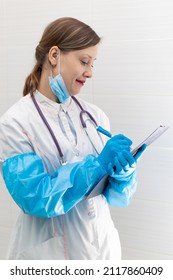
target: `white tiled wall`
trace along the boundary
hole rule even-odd
[[[21,97],[24,79],[33,65],[33,57],[34,49],[39,40],[45,26],[51,21],[62,16],[70,16],[75,17],[88,23],[103,37],[94,71],[94,77],[88,84],[81,94],[86,99],[100,106],[108,115],[111,121],[112,133],[123,133],[132,138],[135,145],[160,124],[166,124],[170,126],[169,130],[148,149],[139,164],[138,169],[139,184],[138,189],[130,206],[124,209],[111,208],[112,215],[120,234],[124,259],[173,259],[173,205],[172,201],[173,195],[173,15],[173,0],[90,0],[86,1],[78,0],[42,0],[38,1],[30,0],[0,0],[0,59],[1,63],[0,70],[0,114]],[[0,259],[4,259],[11,231],[15,221],[18,211],[17,207],[9,196],[1,179],[0,188]]]

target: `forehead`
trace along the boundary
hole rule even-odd
[[[96,45],[85,49],[74,51],[73,50],[74,55],[78,56],[87,57],[90,59],[96,59],[98,49],[98,45]]]

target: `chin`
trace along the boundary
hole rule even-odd
[[[78,91],[72,92],[69,94],[72,96],[74,96],[80,93],[79,89]]]

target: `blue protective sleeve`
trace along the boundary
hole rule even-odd
[[[136,172],[134,171],[133,173],[127,176],[115,174],[108,178],[109,182],[108,185],[103,193],[108,203],[112,206],[124,207],[128,206],[136,190],[137,182],[136,176]]]
[[[48,218],[66,213],[84,197],[99,181],[105,174],[105,172],[101,167],[95,157],[91,155],[87,156],[83,161],[61,166],[53,177],[45,172],[42,161],[35,153],[28,153],[15,156],[4,161],[2,167],[3,177],[9,192],[15,201],[24,212],[28,214],[40,217],[46,217]]]

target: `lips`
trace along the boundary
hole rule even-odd
[[[85,82],[84,80],[80,80],[76,79],[77,82],[83,86]]]

